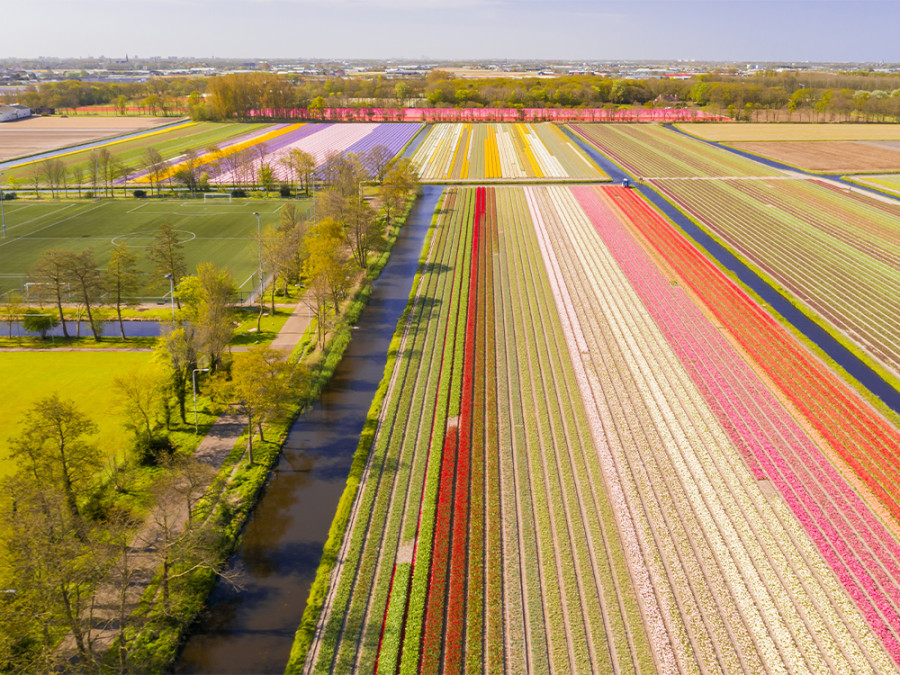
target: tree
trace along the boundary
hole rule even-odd
[[[261,163],[258,170],[258,182],[265,192],[266,196],[268,196],[270,191],[274,189],[275,185],[275,174],[271,165],[267,163]]]
[[[148,147],[145,151],[143,159],[143,166],[155,190],[157,195],[159,195],[166,168],[166,164],[160,152],[154,147]]]
[[[8,327],[8,336],[11,340],[13,327],[16,323],[23,311],[24,307],[23,299],[20,293],[14,290],[9,292],[6,296],[6,300],[3,306],[4,313]]]
[[[364,161],[368,168],[371,176],[378,182],[382,181],[394,154],[387,146],[380,144],[373,147],[366,153]]]
[[[230,271],[219,268],[212,263],[202,263],[198,266],[196,275],[183,278],[176,292],[176,296],[184,307],[183,317],[194,326],[197,350],[206,353],[209,368],[216,371],[221,361],[222,355],[233,337],[234,303],[236,291]]]
[[[403,205],[406,201],[418,188],[418,175],[415,167],[409,158],[402,158],[390,164],[379,187],[379,192],[385,214],[385,226],[390,227],[394,215]]]
[[[100,296],[103,290],[103,277],[97,265],[92,248],[88,248],[79,253],[67,251],[63,258],[63,268],[69,281],[73,291],[83,304],[88,316],[90,327],[95,341],[99,342],[101,338],[99,321],[95,321],[95,313],[91,308],[100,302]]]
[[[179,410],[182,423],[187,423],[186,414],[186,400],[193,369],[197,367],[196,338],[195,327],[189,323],[185,323],[179,326],[174,326],[160,337],[155,350],[156,355],[165,366],[169,375],[170,389],[176,400]]]
[[[71,518],[65,495],[50,480],[36,480],[21,469],[16,475],[4,480],[0,495],[0,563],[15,585],[15,592],[0,602],[0,632],[3,636],[2,663],[4,672],[62,672],[71,666],[57,644],[60,636],[68,632],[72,636],[80,670],[90,673],[98,671],[92,631],[93,587],[102,577],[109,559],[104,540],[95,529],[85,526],[78,528]]]
[[[302,177],[302,181],[305,192],[308,196],[316,167],[316,160],[314,156],[299,149],[294,149],[290,151],[290,156],[295,167],[298,175]]]
[[[157,279],[157,285],[161,286],[165,284],[164,280],[168,274],[176,286],[180,280],[188,271],[184,260],[183,245],[179,239],[177,233],[169,222],[164,222],[160,227],[152,245],[148,248],[148,257],[154,265],[154,274]],[[180,302],[176,294],[176,302],[180,309]]]
[[[151,364],[144,368],[133,370],[125,376],[114,377],[113,385],[117,395],[117,403],[128,421],[126,425],[134,434],[138,446],[152,447],[159,420],[163,412],[162,401],[166,389],[165,374],[156,364]]]
[[[82,535],[86,531],[79,503],[87,495],[91,479],[102,464],[99,450],[85,438],[97,433],[97,425],[77,408],[74,402],[60,399],[59,395],[55,393],[36,402],[25,416],[21,432],[10,440],[11,456],[20,470],[39,483],[46,482],[58,488],[65,498],[65,506],[73,524]]]
[[[351,269],[350,260],[345,249],[340,225],[330,218],[325,218],[310,228],[304,238],[304,247],[307,255],[302,268],[308,287],[304,300],[317,316],[320,344],[324,346],[329,311],[332,306],[336,313],[340,302],[345,295],[351,279]]]
[[[34,309],[27,309],[23,317],[22,326],[25,331],[30,332],[37,332],[41,335],[41,340],[45,340],[48,332],[59,325],[59,321],[52,315],[40,312]]]
[[[119,324],[121,336],[124,341],[126,338],[121,311],[121,306],[127,302],[126,298],[136,293],[139,286],[139,274],[137,268],[137,255],[131,252],[126,242],[122,242],[114,245],[106,272],[104,282],[106,291],[112,303],[114,303]]]
[[[296,398],[299,373],[287,359],[285,354],[266,345],[260,345],[236,356],[231,371],[231,381],[221,380],[215,384],[216,396],[219,400],[233,402],[247,418],[249,463],[253,464],[253,424],[257,427],[261,441],[264,441],[264,425],[283,418],[288,414],[290,402]]]
[[[69,290],[69,284],[66,266],[66,258],[71,252],[61,249],[47,249],[41,255],[38,261],[31,270],[31,276],[39,286],[39,298],[44,299],[51,298],[55,301],[59,316],[59,321],[62,325],[64,337],[69,338],[69,334],[65,321],[62,304],[64,296],[68,298]]]
[[[368,257],[371,252],[379,250],[384,242],[384,233],[382,222],[375,217],[375,212],[365,199],[348,199],[347,218],[344,224],[343,233],[346,244],[351,252],[355,264],[362,270],[368,270]]]

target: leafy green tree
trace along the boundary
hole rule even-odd
[[[336,314],[340,302],[345,296],[352,277],[352,265],[344,244],[341,226],[331,218],[325,218],[309,229],[304,239],[306,255],[302,268],[308,287],[304,300],[316,315],[320,340],[323,347],[327,330],[329,313],[332,308]]]
[[[253,464],[253,426],[256,425],[261,440],[264,441],[264,425],[284,418],[289,412],[290,403],[297,398],[297,390],[301,383],[300,370],[288,361],[285,354],[266,345],[259,345],[235,356],[230,380],[221,379],[215,384],[216,396],[220,401],[233,403],[247,417],[249,462]]]
[[[155,350],[156,356],[165,367],[168,373],[170,390],[177,403],[182,423],[187,423],[186,414],[186,402],[190,386],[193,369],[197,367],[196,336],[196,329],[189,321],[182,324],[174,326],[160,337]]]
[[[234,303],[236,291],[230,270],[220,269],[212,263],[201,263],[197,269],[197,274],[183,278],[176,291],[176,296],[184,309],[180,317],[193,325],[197,350],[206,354],[210,369],[217,370],[224,352],[233,337],[234,331]]]
[[[65,504],[70,518],[79,532],[84,532],[84,522],[79,503],[88,493],[92,478],[101,465],[101,456],[97,448],[86,439],[97,433],[97,425],[77,408],[74,402],[62,399],[55,393],[36,402],[26,415],[18,435],[10,438],[11,456],[19,469],[37,482],[45,481],[57,487],[65,498]]]
[[[28,332],[38,332],[42,340],[46,340],[47,333],[61,323],[55,317],[49,314],[43,313],[35,309],[27,309],[23,317],[22,324],[23,329]]]

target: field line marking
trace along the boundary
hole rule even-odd
[[[16,241],[30,237],[38,233],[78,216],[98,209],[103,206],[104,202],[101,202],[100,204],[88,210],[76,213],[61,220],[56,221],[26,235],[23,235],[7,241],[0,243],[0,247],[10,244]]]
[[[77,205],[73,203],[69,204],[65,205],[53,212],[40,214],[30,219],[17,224],[9,226],[9,231],[14,229],[31,223],[47,216],[54,216],[62,211]],[[29,204],[28,206],[34,206]]]
[[[146,203],[138,205],[134,208],[127,211],[127,213],[132,213],[146,206]]]

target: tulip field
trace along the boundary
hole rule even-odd
[[[636,177],[707,177],[766,176],[783,175],[780,171],[770,168],[751,160],[655,125],[570,124],[568,127],[613,160],[618,165]]]
[[[900,378],[900,235],[900,204],[891,203],[823,181],[807,180],[762,181],[758,180],[657,180],[652,184],[744,260],[757,269],[807,314],[861,351],[894,378]]]
[[[169,164],[161,178],[165,179],[176,174],[191,161],[200,171],[209,173],[213,184],[228,185],[250,184],[256,182],[260,167],[264,164],[270,165],[276,182],[290,182],[297,180],[284,160],[291,150],[299,149],[312,155],[319,166],[332,154],[355,153],[362,156],[377,145],[384,145],[392,155],[397,154],[422,127],[417,124],[383,124],[369,123],[347,124],[321,123],[298,123],[294,124],[250,125],[251,131],[213,148],[208,148],[192,158],[177,158]],[[128,182],[148,182],[152,179],[145,171],[129,176]]]
[[[860,672],[896,672],[900,654],[900,432],[832,373],[631,189],[587,185],[449,188],[425,249],[406,321],[398,327],[399,349],[367,464],[307,665],[308,672]],[[865,237],[877,249],[877,229]]]
[[[413,154],[412,159],[419,169],[422,181],[517,179],[540,179],[544,180],[579,179],[606,180],[606,176],[556,125],[548,123],[532,124],[494,124],[449,123],[432,125],[428,135]]]

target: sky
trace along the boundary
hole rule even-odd
[[[49,56],[72,57],[177,56],[314,59],[403,59],[417,61],[468,59],[604,60],[635,59],[746,61],[849,61],[900,62],[900,0],[622,0],[618,2],[575,0],[0,0],[0,58]]]

